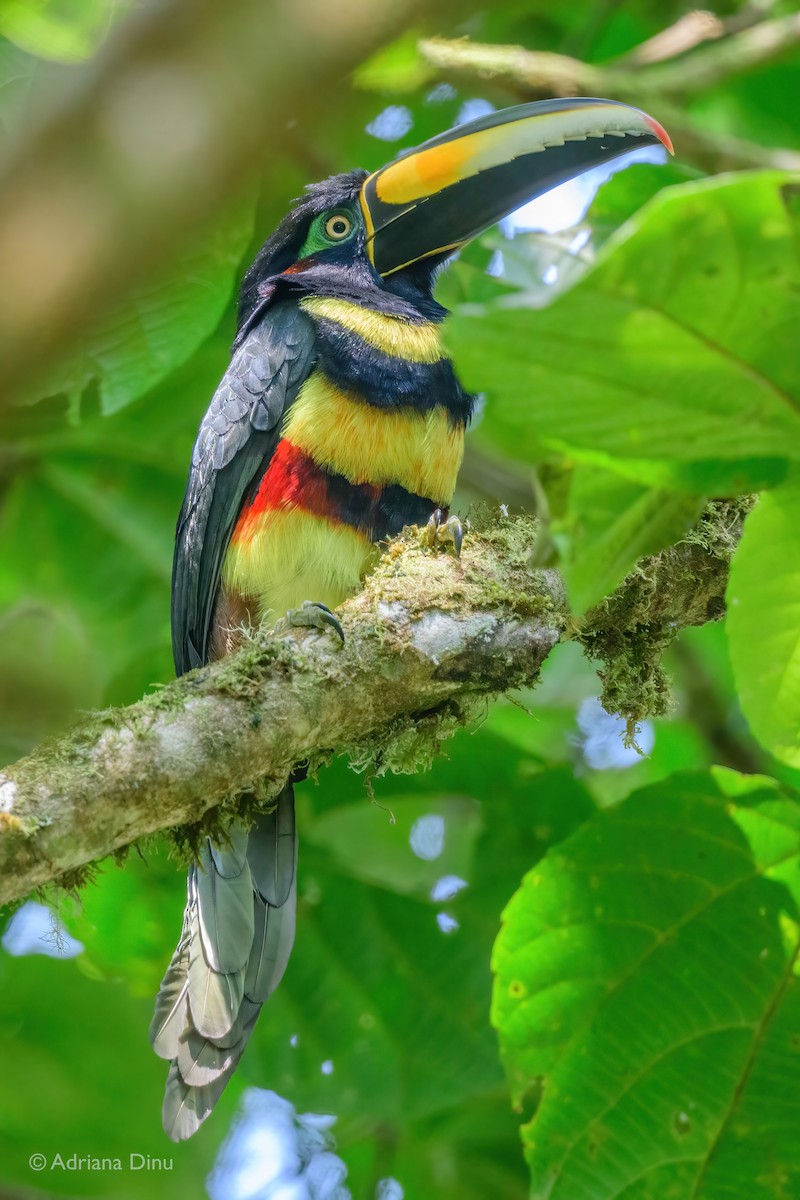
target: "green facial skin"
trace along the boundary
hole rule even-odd
[[[306,240],[301,249],[299,257],[303,258],[348,241],[354,236],[358,229],[356,214],[352,209],[343,207],[326,211],[315,218],[311,224]]]

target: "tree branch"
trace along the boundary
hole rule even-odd
[[[773,62],[793,50],[800,42],[800,13],[795,13],[761,22],[730,36],[700,47],[690,54],[671,62],[663,61],[642,69],[640,75],[647,87],[673,99],[680,100],[723,83],[729,79]]]
[[[693,49],[705,42],[722,37],[726,32],[726,22],[715,13],[705,10],[692,10],[683,14],[671,25],[616,59],[619,64],[623,62],[628,66],[641,66],[672,59]],[[763,13],[757,19],[763,19]]]
[[[642,66],[674,59],[696,48],[706,42],[737,34],[764,23],[776,6],[776,0],[750,0],[735,12],[724,17],[706,10],[693,10],[680,16],[673,25],[666,28],[617,59],[617,63]]]
[[[487,696],[534,684],[544,660],[569,626],[562,580],[557,571],[530,567],[536,524],[530,517],[504,520],[466,538],[461,559],[423,549],[413,533],[391,545],[362,591],[339,610],[347,638],[343,647],[333,635],[259,633],[238,654],[180,679],[131,707],[99,713],[0,773],[0,902],[10,901],[156,831],[199,820],[220,804],[234,811],[238,797],[254,790],[264,798],[274,795],[298,762],[320,763],[334,753],[347,753],[355,765],[375,771],[412,770],[431,761],[441,741],[472,717]],[[638,661],[640,641],[652,648],[655,628],[662,628],[665,643],[680,627],[715,618],[722,610],[728,564],[741,519],[734,503],[713,508],[687,542],[638,564],[637,571],[576,632],[595,655],[604,643],[609,659]],[[629,687],[626,701],[635,700],[635,688]]]

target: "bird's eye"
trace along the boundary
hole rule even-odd
[[[328,238],[334,241],[341,241],[349,235],[352,229],[352,223],[349,217],[342,213],[335,213],[326,220],[324,227],[325,233]]]

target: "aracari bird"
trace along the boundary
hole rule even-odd
[[[446,311],[432,296],[436,271],[459,247],[522,204],[587,170],[641,146],[671,145],[664,129],[644,113],[620,103],[586,98],[525,104],[486,116],[444,133],[371,174],[357,169],[311,186],[264,245],[243,280],[232,360],[199,428],[177,531],[172,591],[174,661],[179,675],[235,650],[248,627],[288,613],[288,622],[340,628],[331,610],[358,587],[385,540],[408,526],[447,521],[474,399],[462,389],[439,338]],[[163,1111],[164,1130],[174,1141],[190,1137],[207,1117],[240,1059],[262,1006],[283,977],[294,938],[297,852],[292,781],[282,789],[274,809],[251,826],[235,825],[225,845],[206,840],[190,872],[182,935],[161,987],[149,1035],[157,1054],[170,1061]]]

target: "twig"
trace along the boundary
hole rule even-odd
[[[659,94],[678,100],[689,97],[776,60],[800,43],[800,13],[793,13],[784,17],[762,22],[731,36],[699,48],[691,54],[674,62],[657,64],[641,69],[641,77],[649,93]]]
[[[705,131],[674,102],[779,56],[789,46],[800,41],[800,13],[789,17],[763,23],[672,63],[639,68],[622,60],[604,65],[588,64],[566,56],[505,45],[491,45],[439,38],[424,39],[418,44],[422,56],[447,78],[476,78],[499,84],[521,100],[574,95],[601,95],[649,108],[670,131],[681,159],[708,171],[752,167],[771,167],[800,170],[800,153],[789,149],[776,149]]]
[[[639,45],[631,51],[615,60],[628,66],[640,67],[675,58],[693,49],[705,41],[717,39],[724,36],[726,31],[725,24],[722,18],[707,10],[694,10],[684,14],[673,24]]]
[[[547,95],[566,96],[580,94],[599,94],[604,85],[608,90],[610,75],[606,69],[557,53],[533,51],[514,45],[496,45],[472,42],[467,39],[449,39],[437,37],[420,39],[418,47],[423,58],[442,73],[449,76],[478,78],[511,87],[526,97],[537,98]],[[621,80],[627,78],[627,72],[620,72]],[[616,78],[611,71],[611,80]]]
[[[617,64],[623,63],[627,66],[642,66],[674,59],[694,49],[703,43],[739,33],[764,22],[775,6],[776,0],[751,0],[733,14],[723,17],[706,10],[694,10],[683,15],[673,24],[625,54],[614,60]]]
[[[749,732],[742,717],[737,717],[742,728],[735,728],[736,710],[724,702],[700,654],[691,645],[678,641],[672,649],[672,655],[680,671],[680,687],[685,703],[685,715],[705,739],[713,762],[747,774],[768,773],[768,759]]]

